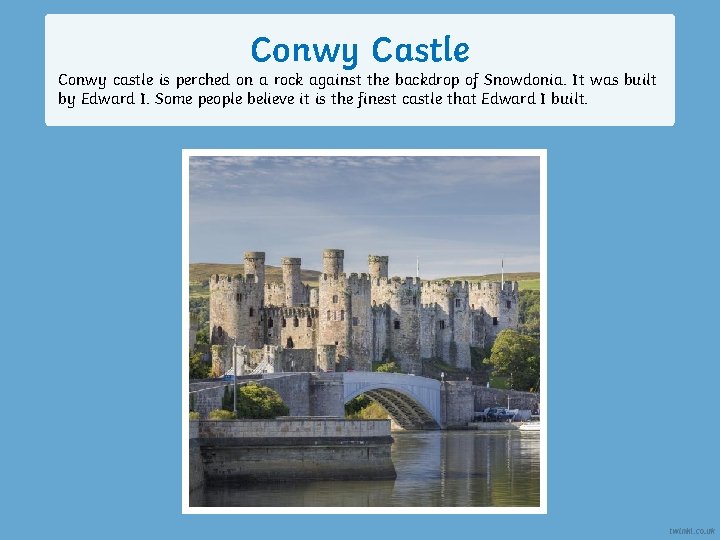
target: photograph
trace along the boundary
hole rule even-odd
[[[543,316],[545,151],[410,150],[260,151],[185,150],[185,278],[186,363],[184,367],[186,442],[184,494],[191,512],[204,508],[281,512],[288,508],[366,513],[404,511],[541,513],[545,504],[544,324]]]

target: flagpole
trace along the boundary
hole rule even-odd
[[[417,256],[416,259],[416,277],[419,278],[419,256]]]
[[[502,257],[501,260],[501,290],[503,290],[504,286],[504,257]]]

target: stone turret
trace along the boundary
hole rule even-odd
[[[372,324],[371,317],[371,283],[368,275],[364,273],[359,275],[354,273],[348,275],[343,272],[344,250],[327,249],[323,253],[323,274],[319,277],[318,300],[319,324],[317,345],[336,345],[337,362],[345,369],[371,370],[371,361]]]
[[[326,249],[323,253],[323,273],[329,276],[337,277],[343,272],[344,250],[334,249]]]
[[[248,251],[244,253],[244,270],[245,276],[254,275],[261,288],[264,288],[265,282],[265,252]]]
[[[281,260],[283,280],[285,296],[285,307],[294,307],[299,305],[304,302],[303,295],[303,287],[301,279],[301,258],[283,257]]]
[[[245,277],[220,274],[211,275],[209,286],[210,290],[209,313],[211,335],[210,340],[211,345],[220,345],[224,346],[243,345],[253,348],[259,348],[263,343],[263,329],[258,323],[261,319],[261,311],[263,299],[263,290],[256,275],[249,274]]]
[[[502,330],[508,328],[517,328],[519,317],[519,287],[517,282],[508,281],[502,282],[484,282],[471,285],[469,293],[469,301],[474,309],[482,308],[492,320],[492,333],[493,337]]]
[[[371,279],[384,278],[388,278],[388,266],[389,256],[372,255],[368,255],[368,262],[369,274]]]

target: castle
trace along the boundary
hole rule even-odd
[[[470,348],[490,346],[501,329],[518,327],[518,282],[496,282],[424,281],[418,278],[388,277],[388,256],[368,256],[368,273],[346,274],[343,267],[344,250],[328,249],[323,251],[323,262],[318,289],[301,283],[301,258],[285,257],[281,259],[283,283],[265,283],[265,252],[246,252],[244,256],[244,276],[212,275],[210,281],[210,339],[214,375],[230,372],[236,361],[238,373],[290,371],[370,371],[373,363],[394,359],[405,373],[420,373],[422,360],[437,359],[461,369],[470,369]]]

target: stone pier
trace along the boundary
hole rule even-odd
[[[327,479],[394,479],[396,474],[391,458],[390,422],[386,420],[347,420],[335,418],[299,417],[286,417],[273,420],[238,420],[216,421],[209,420],[191,421],[190,439],[190,486],[198,488],[207,482],[279,482]]]

